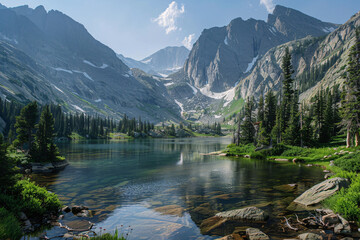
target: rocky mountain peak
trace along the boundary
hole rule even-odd
[[[324,22],[293,9],[277,5],[274,10],[273,14],[269,14],[267,22],[250,18],[247,21],[240,18],[233,19],[226,27],[216,27],[204,30],[191,51],[189,57],[184,66],[184,72],[192,85],[198,88],[202,88],[206,86],[211,92],[223,92],[231,88],[241,79],[247,76],[257,60],[270,49],[283,43],[297,39],[303,38],[309,35],[317,37],[325,35],[335,30],[339,25]]]

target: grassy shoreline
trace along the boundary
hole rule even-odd
[[[270,149],[255,151],[255,146],[250,144],[237,146],[231,143],[223,152],[228,156],[248,157],[254,159],[274,160],[279,159],[287,159],[294,162],[300,162],[306,164],[310,164],[323,167],[335,174],[331,177],[340,177],[348,179],[351,185],[346,189],[342,189],[337,193],[323,202],[322,205],[341,215],[348,220],[356,222],[359,227],[360,225],[360,148],[347,148],[344,146],[332,146],[316,148],[304,148],[279,144]]]

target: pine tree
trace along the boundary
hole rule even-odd
[[[281,120],[282,121],[281,128],[281,132],[283,133],[288,126],[289,124],[294,94],[293,85],[294,80],[292,79],[292,75],[294,72],[291,62],[291,55],[289,51],[289,50],[288,46],[285,50],[285,54],[282,60],[283,82],[283,91],[282,93],[283,97],[281,105],[281,115],[282,113]]]
[[[241,134],[240,141],[243,145],[244,144],[254,143],[255,127],[254,129],[253,118],[253,114],[252,116],[253,110],[253,101],[248,98],[248,99],[245,106],[245,117],[243,123],[242,121],[241,130]]]
[[[5,190],[9,187],[13,185],[14,181],[14,175],[15,173],[14,168],[14,164],[11,160],[7,155],[7,149],[8,145],[4,142],[4,138],[2,134],[0,133],[0,183],[0,188],[1,192]]]
[[[360,141],[359,136],[360,114],[360,34],[357,29],[356,34],[355,44],[351,47],[348,59],[347,76],[345,82],[346,91],[342,103],[342,109],[341,109],[343,121],[342,120],[342,125],[346,127],[347,133],[347,147],[351,147],[352,132],[355,132],[355,146],[358,146]]]
[[[15,125],[16,131],[18,135],[17,136],[16,145],[23,147],[25,143],[27,145],[27,149],[31,151],[33,147],[33,143],[35,126],[38,116],[38,107],[36,102],[31,102],[23,108],[21,110],[20,115],[16,117],[16,121]]]
[[[45,106],[42,111],[41,114],[39,122],[37,126],[36,139],[36,160],[39,160],[45,162],[49,162],[54,161],[56,160],[56,156],[58,156],[58,150],[54,142],[55,133],[54,132],[54,119],[49,106]]]
[[[289,125],[286,129],[284,135],[284,143],[286,144],[298,146],[300,145],[301,137],[300,132],[301,134],[300,123],[300,116],[298,104],[298,96],[297,92],[296,92],[293,97],[291,111]]]

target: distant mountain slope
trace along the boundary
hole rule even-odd
[[[9,69],[5,72],[0,69],[0,83],[7,88],[0,88],[2,94],[10,98],[15,98],[24,102],[35,99],[43,103],[53,102],[61,104],[69,111],[85,112],[91,114],[98,114],[106,116],[118,117],[126,114],[131,117],[139,117],[155,122],[167,120],[173,120],[177,121],[180,117],[178,107],[173,100],[167,96],[164,86],[161,81],[133,75],[129,68],[116,56],[115,52],[92,37],[83,26],[60,12],[56,11],[46,12],[42,6],[32,9],[26,6],[9,9],[0,9],[0,40],[7,42],[0,44],[7,51],[3,51],[3,57],[17,60],[13,63],[14,69]],[[25,84],[26,79],[20,74],[19,69],[28,67],[28,62],[32,62],[32,68],[31,77],[34,91],[19,87],[14,82],[10,82],[9,79],[13,74],[18,84]]]
[[[177,71],[183,67],[184,63],[188,56],[190,51],[186,47],[180,46],[182,47],[167,47],[156,52],[148,57],[147,57],[140,61],[125,57],[120,54],[118,56],[128,67],[133,68],[138,68],[148,73],[153,74],[165,76],[173,73]]]

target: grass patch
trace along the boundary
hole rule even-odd
[[[0,239],[20,239],[22,235],[22,231],[20,225],[20,223],[14,215],[14,214],[8,211],[4,208],[0,208]]]
[[[337,213],[343,216],[347,220],[360,222],[360,207],[359,209],[360,201],[360,176],[358,173],[342,171],[335,176],[349,179],[350,183],[350,187],[346,189],[342,188],[338,193],[329,198],[325,200],[324,205],[332,210]]]

